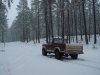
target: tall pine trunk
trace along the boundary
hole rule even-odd
[[[62,31],[62,37],[63,41],[61,42],[64,42],[64,29],[65,31],[64,24],[64,0],[62,0],[61,3],[61,19]]]
[[[48,4],[47,6],[47,0],[44,0],[44,2],[45,8],[44,6],[45,10],[44,8],[45,15],[44,13],[45,17],[45,24],[46,36],[46,43],[48,43],[48,23],[47,12],[47,8]]]
[[[53,28],[52,15],[52,0],[48,0],[49,6],[49,24],[50,28],[49,26],[50,30],[50,34],[52,38],[54,37],[53,32]]]
[[[2,31],[2,38],[1,42],[4,43],[4,31]]]
[[[85,7],[84,9],[85,0],[82,0],[82,5],[83,17],[84,28],[85,38],[86,44],[88,44],[88,40],[87,33],[86,21],[85,14]]]
[[[39,0],[38,3],[38,43],[40,43],[40,24],[39,21],[40,23],[39,18],[39,12],[40,14],[39,9]]]
[[[57,34],[59,39],[60,33],[60,25],[59,20],[60,22],[59,12],[59,8],[57,3]]]
[[[93,0],[93,11],[94,23],[94,44],[98,43],[97,42],[96,35],[96,20],[95,7],[95,1]]]
[[[74,17],[75,29],[76,41],[76,43],[78,43],[78,39],[77,32],[77,14],[74,8]]]

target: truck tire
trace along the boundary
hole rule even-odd
[[[62,54],[57,50],[55,50],[55,58],[59,60],[62,58]]]
[[[78,54],[70,54],[71,58],[73,59],[77,59],[78,58]]]
[[[68,54],[63,55],[66,57],[68,57]]]
[[[47,56],[47,53],[45,49],[43,47],[42,52],[43,57],[44,56]]]

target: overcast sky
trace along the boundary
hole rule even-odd
[[[8,26],[10,27],[11,26],[14,19],[16,18],[17,14],[17,9],[16,11],[17,5],[18,5],[20,0],[14,0],[14,2],[12,4],[10,9],[7,10],[9,10],[8,13]],[[30,0],[28,0],[28,4],[30,5]]]

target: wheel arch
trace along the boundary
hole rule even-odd
[[[44,46],[41,48],[46,50],[46,47]]]
[[[60,53],[60,48],[59,47],[55,47],[54,49],[54,53],[55,51],[59,51]]]

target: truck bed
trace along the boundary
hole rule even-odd
[[[70,53],[71,51],[72,53],[75,52],[81,54],[83,54],[83,45],[75,44],[69,44],[71,45],[67,44],[66,45],[66,51]]]

